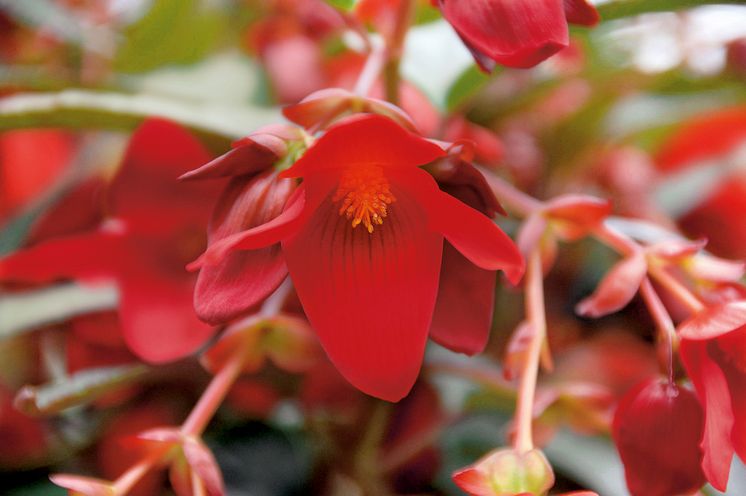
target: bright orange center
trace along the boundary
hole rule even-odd
[[[365,165],[361,166],[350,167],[344,171],[340,179],[339,185],[333,197],[334,202],[340,202],[339,214],[351,220],[353,229],[362,223],[371,234],[375,225],[381,225],[388,212],[388,206],[397,200],[390,190],[388,181],[384,175],[381,167],[373,165]]]

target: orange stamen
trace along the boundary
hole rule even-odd
[[[350,167],[343,172],[338,188],[333,197],[334,202],[341,202],[339,213],[352,221],[353,229],[362,223],[370,234],[374,231],[374,225],[383,225],[383,219],[388,215],[388,206],[397,200],[390,190],[388,181],[384,175],[381,167],[372,165],[365,165],[361,166]]]

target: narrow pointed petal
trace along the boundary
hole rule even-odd
[[[227,254],[219,264],[202,266],[198,279],[194,298],[196,313],[204,321],[215,324],[227,322],[234,319],[268,296],[285,278],[288,272],[278,243],[258,250],[238,250]],[[209,245],[232,235],[264,224],[279,216],[295,185],[293,180],[278,179],[272,170],[248,180],[239,178],[231,182],[216,206],[210,226]]]
[[[449,243],[444,244],[439,290],[430,332],[430,337],[438,343],[454,351],[471,355],[482,352],[488,341],[492,320],[496,279],[495,272],[478,268],[462,255]]]
[[[238,146],[217,158],[196,169],[187,172],[179,177],[180,180],[211,179],[249,174],[253,174],[272,166],[275,161],[286,152],[286,144],[281,138],[267,134],[251,136],[249,140],[245,140]]]
[[[387,167],[413,167],[425,164],[445,155],[445,151],[435,144],[405,129],[390,119],[379,115],[371,114],[361,114],[346,119],[331,127],[327,131],[293,166],[282,173],[281,177],[302,177],[309,173],[343,167],[350,167],[360,164],[383,164]]]
[[[734,414],[726,377],[720,367],[710,356],[707,342],[682,339],[680,347],[680,353],[685,369],[695,387],[699,399],[705,410],[705,427],[701,445],[704,452],[702,467],[709,483],[721,492],[726,490],[734,448],[731,437],[734,423]]]
[[[73,495],[92,496],[117,496],[117,492],[112,482],[100,479],[88,477],[64,474],[54,474],[50,476],[50,480],[56,485],[69,490],[69,493]]]
[[[617,263],[604,277],[592,295],[579,302],[576,308],[576,313],[583,316],[594,317],[601,317],[620,310],[630,302],[637,292],[641,283],[647,272],[647,264],[643,252],[638,252]]]
[[[474,264],[485,270],[503,270],[510,281],[515,284],[521,279],[525,268],[524,260],[513,241],[490,218],[452,196],[438,189],[431,176],[419,169],[397,172],[398,180],[409,185],[413,193],[427,209],[428,221],[431,228],[442,233],[449,242],[462,254]]]
[[[678,333],[683,338],[691,340],[706,340],[714,338],[730,332],[742,326],[746,325],[746,301],[733,301],[721,305],[708,307],[693,316],[678,327]]]
[[[547,217],[551,218],[554,231],[564,239],[572,241],[587,235],[590,230],[598,226],[611,212],[611,203],[607,200],[585,195],[564,195],[549,202],[545,211]]]
[[[420,368],[437,293],[442,250],[442,236],[428,229],[425,214],[409,194],[394,190],[397,199],[383,223],[370,233],[362,227],[352,228],[349,220],[338,213],[338,207],[328,197],[296,235],[282,242],[290,274],[304,309],[326,352],[343,376],[359,389],[371,395],[390,401],[398,401],[408,393],[416,379]]]
[[[282,213],[268,222],[253,228],[230,235],[210,245],[206,252],[198,259],[187,267],[192,270],[208,265],[215,265],[221,263],[233,250],[253,250],[268,247],[297,232],[311,208],[306,208],[306,190],[305,186],[299,186],[288,200]]]
[[[536,0],[529,2],[518,2],[511,0],[472,0],[466,5],[454,0],[440,0],[440,5],[444,16],[474,53],[480,55],[477,59],[483,66],[490,64],[482,57],[488,57],[500,64],[512,67],[525,68],[532,67],[568,45],[569,35],[562,0]]]
[[[569,23],[586,26],[594,26],[600,21],[600,17],[594,6],[585,0],[565,0],[563,1],[566,18]]]
[[[203,485],[207,496],[223,496],[225,493],[222,475],[215,459],[209,448],[200,440],[190,437],[184,439],[182,446],[183,452],[191,471],[196,474],[199,480]]]

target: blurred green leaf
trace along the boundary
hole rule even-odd
[[[15,404],[16,408],[29,415],[39,416],[56,414],[66,409],[93,401],[102,395],[123,386],[139,380],[150,370],[143,364],[130,365],[89,369],[78,372],[62,381],[57,381],[37,386],[26,386],[21,389],[16,397]]]
[[[723,4],[729,4],[746,5],[746,0],[618,0],[597,6],[597,9],[603,21],[608,21],[637,15],[646,13],[659,12],[676,11],[704,5]]]
[[[124,72],[145,72],[169,64],[185,64],[198,61],[214,48],[219,34],[224,26],[224,20],[217,10],[204,8],[197,0],[155,0],[148,13],[124,32],[125,40],[118,52],[114,61],[114,69]]]
[[[346,11],[351,11],[357,3],[356,0],[326,0],[327,3],[338,9]]]
[[[17,94],[0,99],[0,131],[9,129],[43,127],[60,127],[83,129],[132,130],[147,117],[158,116],[172,120],[190,129],[209,147],[215,151],[224,152],[229,146],[231,141],[244,135],[256,128],[280,119],[279,111],[248,106],[225,108],[214,108],[205,104],[181,101],[148,95],[132,95],[117,93],[80,90],[66,90],[56,93]]]
[[[41,482],[26,485],[12,489],[7,490],[4,494],[7,496],[64,496],[68,494],[66,489],[60,487],[55,485],[49,481],[39,481]]]
[[[449,89],[446,95],[446,107],[448,111],[453,111],[459,108],[463,105],[490,81],[491,76],[480,71],[476,65],[471,65],[456,80]]]

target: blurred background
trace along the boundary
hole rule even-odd
[[[458,37],[428,1],[421,2],[404,48],[402,103],[425,135],[443,139],[469,137],[477,142],[478,162],[540,199],[577,191],[612,199],[616,215],[648,221],[661,228],[709,240],[708,250],[719,256],[746,260],[746,2],[698,0],[615,0],[597,3],[602,21],[595,29],[572,28],[572,46],[531,70],[497,69],[491,76],[479,72]],[[131,133],[148,116],[164,117],[187,127],[213,155],[227,151],[231,142],[281,118],[280,108],[321,88],[353,86],[364,63],[365,40],[355,28],[386,26],[375,11],[336,9],[348,2],[305,0],[0,0],[0,255],[62,232],[73,214],[78,227],[101,220],[91,209],[59,207],[92,179],[111,178],[119,167]],[[180,423],[210,378],[192,358],[164,366],[145,367],[118,343],[101,337],[117,301],[116,289],[60,283],[50,288],[3,287],[0,296],[0,493],[11,496],[66,494],[48,481],[48,473],[61,471],[115,477],[131,463],[115,440],[152,426]],[[641,378],[658,370],[650,321],[641,302],[609,317],[591,321],[574,316],[573,306],[590,293],[616,258],[610,250],[590,240],[561,246],[546,289],[555,372],[540,379],[544,409],[538,413],[537,432],[558,475],[557,491],[587,487],[604,496],[626,495],[621,464],[608,437],[609,414],[617,398]],[[291,374],[271,364],[236,385],[205,436],[223,471],[230,495],[360,494],[344,465],[361,450],[362,430],[379,404],[324,373]],[[492,339],[485,355],[470,360],[430,344],[422,381],[409,400],[389,408],[379,449],[393,493],[460,495],[449,474],[505,442],[515,398],[509,384],[486,376],[497,375],[510,333],[522,318],[520,293],[498,288]],[[38,385],[33,407],[14,408],[13,397],[26,384]],[[746,473],[737,461],[731,479],[729,495],[746,495]],[[155,474],[139,494],[169,494],[163,474]],[[517,223],[508,218],[500,223],[514,234]],[[640,237],[659,235],[648,225]],[[78,371],[92,371],[82,384]]]

